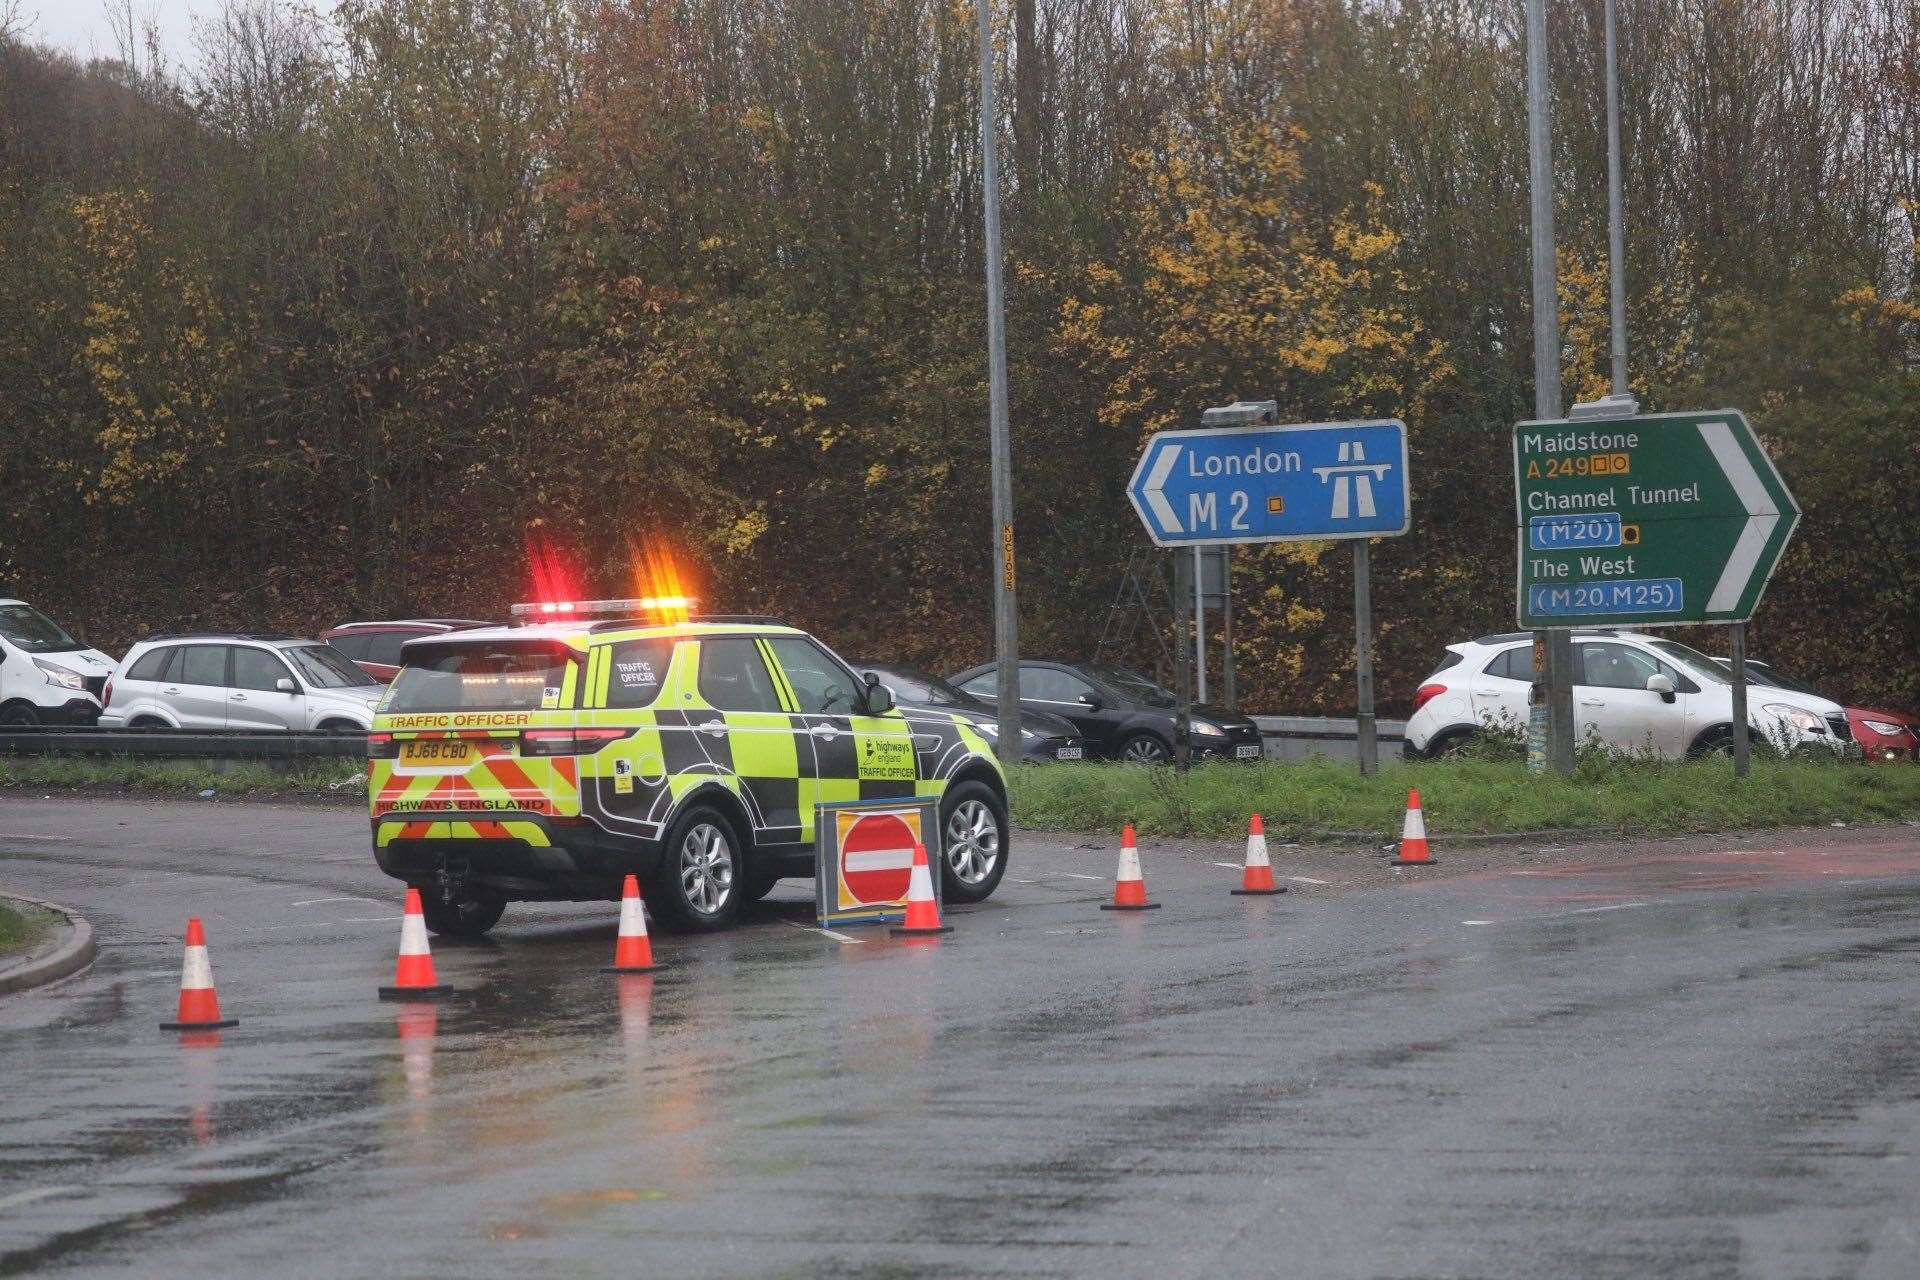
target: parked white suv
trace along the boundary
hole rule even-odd
[[[163,636],[136,643],[107,684],[100,727],[261,730],[366,730],[386,689],[343,654],[318,641],[284,636],[207,634]]]
[[[1732,737],[1731,670],[1725,663],[1677,642],[1630,631],[1576,631],[1574,704],[1581,743],[1593,738],[1619,751],[1651,752],[1668,759],[1717,753],[1730,749]],[[1406,728],[1407,756],[1434,757],[1454,750],[1488,727],[1526,729],[1533,676],[1532,635],[1513,633],[1448,645],[1446,658],[1416,691],[1414,712]],[[1787,751],[1825,750],[1846,756],[1857,755],[1844,707],[1821,697],[1788,689],[1749,684],[1748,717],[1754,735]]]
[[[101,710],[100,693],[115,664],[107,654],[84,646],[25,601],[0,597],[0,727],[21,727],[42,724],[93,725]]]

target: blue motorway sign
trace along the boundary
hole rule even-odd
[[[1385,537],[1405,534],[1410,524],[1410,495],[1405,424],[1397,419],[1347,423],[1211,428],[1160,433],[1151,438],[1129,482],[1128,495],[1154,543],[1162,546]]]

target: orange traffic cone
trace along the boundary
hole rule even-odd
[[[1139,860],[1134,829],[1129,822],[1123,829],[1115,889],[1114,902],[1100,906],[1102,910],[1131,911],[1158,909],[1161,904],[1148,901]]]
[[[1430,855],[1421,803],[1417,789],[1411,789],[1404,821],[1399,856],[1391,861],[1390,866],[1418,866],[1433,865],[1438,861]]]
[[[1234,895],[1247,896],[1272,895],[1288,892],[1286,886],[1275,883],[1268,852],[1261,814],[1253,813],[1250,818],[1242,886],[1231,891]]]
[[[222,1019],[212,978],[203,928],[199,917],[191,917],[187,924],[177,1020],[159,1024],[162,1030],[186,1032],[206,1032],[236,1026],[238,1019]]]
[[[602,972],[627,974],[649,972],[656,968],[646,927],[644,909],[636,877],[630,873],[625,878],[614,961],[612,965],[603,967]]]
[[[952,932],[952,927],[942,925],[934,894],[927,855],[923,844],[915,841],[906,914],[904,924],[890,928],[890,933],[895,936],[931,936]]]
[[[400,948],[393,985],[379,987],[378,992],[380,999],[422,1000],[443,998],[452,994],[452,987],[438,983],[430,953],[419,891],[410,885],[406,893]]]

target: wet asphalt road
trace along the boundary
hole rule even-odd
[[[1096,911],[1113,869],[1110,841],[1023,841],[1003,892],[936,945],[812,932],[809,885],[785,885],[734,934],[655,940],[675,966],[655,978],[607,978],[616,910],[610,905],[514,907],[490,942],[435,948],[458,999],[436,1009],[378,1004],[398,939],[398,894],[372,867],[359,814],[347,808],[38,799],[0,795],[0,886],[79,907],[102,930],[102,959],[87,976],[0,1003],[0,1275],[105,1271],[203,1275],[707,1275],[1920,1276],[1920,829],[1801,833],[1526,857],[1470,854],[1397,878],[1370,853],[1288,855],[1281,868],[1328,880],[1273,899],[1231,898],[1233,846],[1146,847],[1148,885],[1164,909],[1130,917]],[[222,1005],[242,1023],[213,1046],[186,1046],[155,1028],[174,1002],[184,917],[205,918]]]

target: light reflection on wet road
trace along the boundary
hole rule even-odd
[[[397,895],[364,855],[364,825],[351,809],[0,799],[0,884],[82,908],[102,931],[103,958],[87,976],[0,1004],[0,1275],[44,1270],[302,1274],[833,1275],[1920,1275],[1920,985],[1920,840],[1912,829],[1791,834],[1706,849],[1651,848],[1581,864],[1392,877],[1372,864],[1343,892],[1308,885],[1280,898],[1231,898],[1220,846],[1147,850],[1151,917],[1100,914],[1112,850],[1028,839],[1017,847],[1013,881],[937,945],[812,932],[808,885],[784,886],[734,934],[655,940],[671,967],[645,978],[600,975],[613,947],[614,904],[514,907],[489,941],[435,947],[438,970],[458,995],[441,1006],[380,1005],[398,934]],[[193,1046],[155,1029],[173,1002],[182,924],[205,918],[223,1007],[241,1026]]]

